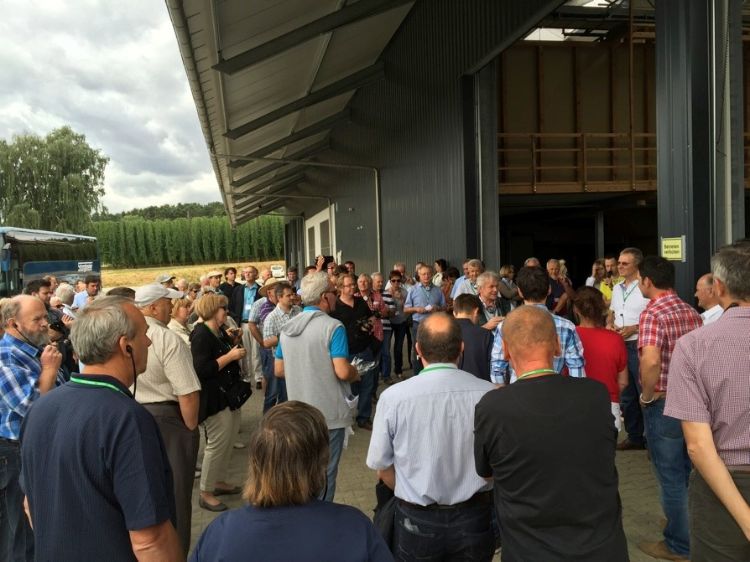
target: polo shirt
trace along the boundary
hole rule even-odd
[[[441,289],[436,287],[431,284],[426,287],[420,283],[411,288],[406,298],[404,308],[434,306],[445,307],[445,299]],[[428,317],[430,313],[413,313],[412,317],[414,322],[420,322]]]
[[[26,417],[22,431],[22,484],[29,501],[35,534],[35,553],[37,560],[100,560],[115,562],[135,560],[128,530],[139,530],[159,524],[169,519],[174,523],[175,515],[172,475],[160,433],[153,416],[134,400],[128,389],[112,376],[75,375],[71,381],[41,397]]]
[[[366,462],[371,469],[380,470],[393,466],[396,474],[395,496],[408,502],[420,505],[452,505],[468,500],[478,492],[490,488],[485,480],[477,475],[472,454],[474,407],[484,395],[495,388],[491,383],[459,369],[454,364],[434,363],[422,370],[419,375],[386,389],[379,398]]]
[[[624,326],[634,326],[639,324],[641,312],[645,309],[649,302],[641,293],[637,279],[626,285],[625,280],[617,284],[613,287],[611,299],[610,309],[613,313],[613,319],[615,327],[620,328]],[[636,333],[626,338],[626,341],[638,341],[638,334]]]
[[[224,560],[240,560],[248,562],[280,562],[284,561],[307,562],[392,562],[393,558],[379,532],[365,515],[355,508],[314,499],[308,503],[300,505],[290,505],[258,508],[250,505],[221,514],[206,529],[195,546],[190,561],[197,562]]]

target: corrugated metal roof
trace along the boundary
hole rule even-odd
[[[264,199],[261,195],[281,191],[287,193],[304,181],[304,166],[242,160],[231,156],[296,159],[312,157],[324,148],[330,129],[348,117],[346,109],[358,87],[382,77],[383,69],[376,62],[414,3],[406,0],[226,0],[166,0],[221,193],[233,225],[284,204],[280,199]]]

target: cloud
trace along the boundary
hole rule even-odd
[[[207,202],[221,199],[203,139],[173,30],[164,3],[152,0],[113,2],[109,0],[68,0],[52,2],[37,0],[9,0],[4,2],[0,15],[0,136],[9,140],[12,135],[31,132],[42,135],[65,124],[87,137],[88,142],[111,158],[106,174],[104,204],[113,212],[149,205],[179,202]]]

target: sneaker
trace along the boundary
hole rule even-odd
[[[679,562],[689,562],[689,559],[674,553],[667,547],[664,541],[660,541],[656,542],[649,542],[639,543],[638,547],[641,551],[650,556],[657,559],[669,560]]]
[[[621,442],[617,444],[616,449],[620,451],[633,450],[642,450],[647,449],[643,443],[637,443],[633,442],[626,438],[626,439]]]

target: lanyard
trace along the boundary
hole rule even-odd
[[[427,300],[427,305],[432,304],[431,301],[431,291],[432,287],[430,284],[429,288],[425,288],[425,286],[421,284],[420,283],[420,288],[421,288]]]
[[[625,284],[622,285],[623,299],[623,305],[626,303],[629,297],[634,291],[638,286],[638,282],[636,281],[632,288],[626,292],[625,285]]]
[[[447,366],[439,365],[437,366],[430,366],[425,368],[420,371],[420,375],[431,371],[442,370],[450,370],[453,366],[454,370],[456,367],[452,365],[452,366]]]
[[[108,388],[122,394],[126,394],[120,389],[114,385],[109,383],[91,380],[83,379],[78,377],[72,376],[69,381],[80,384],[97,387],[101,387]]]
[[[534,375],[545,374],[557,374],[556,370],[549,368],[544,368],[538,369],[528,371],[516,377],[516,382],[524,378],[529,377]]]

